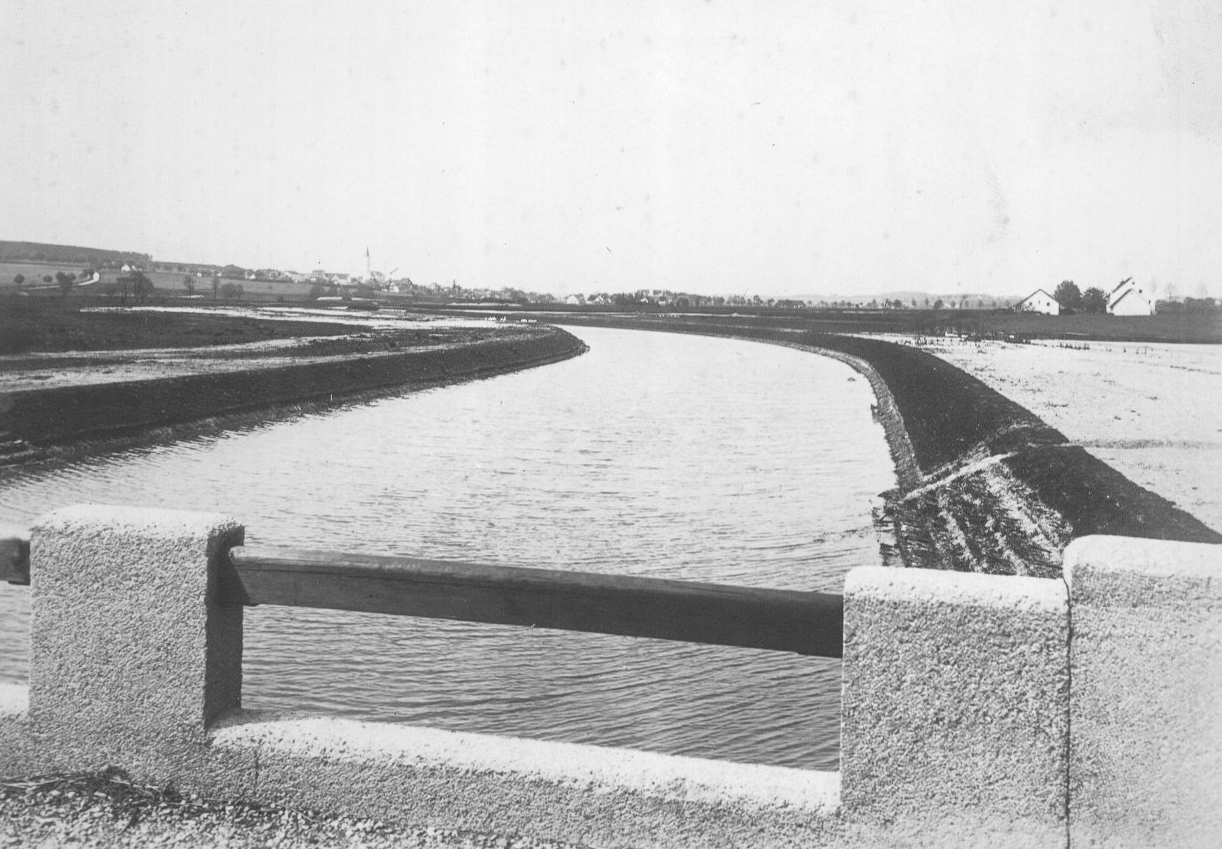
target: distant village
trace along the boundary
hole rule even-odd
[[[371,299],[390,296],[403,301],[510,304],[554,304],[618,308],[647,307],[671,309],[730,307],[789,309],[928,310],[1009,310],[1050,315],[1085,313],[1124,316],[1145,316],[1167,312],[1216,312],[1220,306],[1212,297],[1156,297],[1151,287],[1129,276],[1107,291],[1093,286],[1082,291],[1070,280],[1063,281],[1050,292],[1039,287],[1022,299],[982,295],[933,296],[923,292],[903,292],[868,298],[825,297],[773,298],[755,294],[710,295],[654,288],[625,291],[594,291],[561,297],[512,287],[463,287],[457,281],[418,283],[396,269],[386,272],[371,269],[367,252],[367,270],[356,273],[330,271],[320,268],[307,272],[226,265],[156,261],[149,254],[70,246],[0,240],[0,262],[18,269],[31,268],[29,275],[20,270],[0,285],[12,283],[23,289],[90,289],[103,295],[152,294],[235,300],[248,296],[273,297],[280,299]],[[59,269],[54,271],[36,269],[39,263]],[[68,274],[63,267],[76,266],[79,270]]]

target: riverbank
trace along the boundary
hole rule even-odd
[[[1059,575],[1062,550],[1076,537],[1099,534],[1220,543],[1222,536],[1159,494],[1137,485],[1018,403],[959,368],[926,351],[887,340],[804,333],[792,341],[817,351],[833,351],[859,358],[877,373],[892,395],[918,474],[916,479],[900,477],[901,487],[887,496],[886,525],[894,526],[903,561],[909,565],[1045,577]]]
[[[1101,534],[1222,544],[1222,535],[1157,492],[1137,484],[1017,402],[962,369],[918,347],[883,338],[827,333],[789,326],[769,327],[759,319],[741,321],[591,316],[588,324],[733,337],[784,345],[845,359],[870,378],[880,400],[876,413],[886,430],[900,486],[884,495],[885,506],[877,517],[884,560],[919,567],[1047,577],[1060,576],[1062,552],[1073,538]]]
[[[954,364],[1023,405],[1064,434],[1066,438],[1143,487],[1159,493],[1215,529],[1222,529],[1222,446],[1222,419],[1214,402],[1222,393],[1222,346],[1186,346],[1162,344],[1056,341],[1020,345],[947,338],[924,338],[919,343],[927,351]],[[892,340],[916,345],[916,339],[897,337]]]
[[[72,457],[168,436],[178,438],[198,429],[212,430],[394,392],[409,391],[486,377],[563,360],[583,352],[583,343],[561,329],[531,324],[404,325],[383,320],[377,324],[339,325],[345,332],[314,337],[288,336],[260,342],[181,349],[167,347],[131,351],[24,354],[0,358],[0,463],[7,459],[8,467],[48,458]]]

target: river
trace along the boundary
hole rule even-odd
[[[141,448],[26,474],[0,484],[0,520],[26,525],[45,510],[80,502],[149,505],[226,512],[245,522],[248,542],[839,592],[847,569],[880,561],[869,511],[877,494],[896,484],[882,429],[872,418],[870,384],[847,366],[825,357],[761,343],[637,331],[569,328],[590,346],[590,353],[561,363],[482,381],[363,403],[217,435]],[[755,651],[599,635],[266,606],[246,611],[245,707],[291,709],[509,735],[573,741],[768,764],[835,770],[839,755],[839,662]],[[28,662],[28,589],[0,585],[0,680],[24,680]]]

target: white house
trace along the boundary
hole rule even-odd
[[[1038,289],[1016,305],[1015,310],[1022,312],[1032,312],[1051,315],[1059,315],[1061,310],[1059,303],[1054,297],[1042,289]]]
[[[1109,314],[1121,316],[1146,316],[1153,315],[1155,311],[1153,294],[1145,292],[1143,286],[1134,282],[1132,278],[1126,278],[1108,295],[1107,310]]]

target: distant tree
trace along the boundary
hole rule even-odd
[[[221,284],[220,276],[213,275],[211,282],[211,286],[214,300],[218,298],[219,291]]]
[[[184,276],[182,283],[187,292],[188,296],[193,296],[195,289],[195,279],[189,274]]]
[[[73,286],[74,280],[74,276],[61,271],[56,273],[55,280],[59,288],[62,295],[66,298]]]
[[[1089,314],[1102,314],[1106,313],[1107,307],[1107,298],[1105,293],[1099,287],[1091,287],[1082,292],[1081,301],[1082,310]]]
[[[42,278],[43,283],[49,284],[53,282],[53,277],[49,274],[45,274]]]
[[[14,277],[14,282],[15,286],[19,289],[23,288],[25,282],[25,278],[23,274],[18,273]]]
[[[141,271],[133,271],[119,277],[118,282],[122,289],[124,304],[129,291],[136,300],[143,302],[147,300],[154,290],[154,286],[150,279]]]
[[[1053,294],[1054,298],[1060,306],[1062,313],[1071,314],[1078,311],[1082,308],[1082,294],[1074,282],[1070,280],[1064,280],[1057,287]]]
[[[1215,299],[1211,297],[1203,297],[1199,298],[1185,297],[1182,303],[1184,312],[1195,313],[1211,313],[1217,311],[1217,303]]]
[[[934,301],[933,306],[933,310],[939,310],[943,308],[944,304],[943,299],[939,298]],[[926,303],[928,303],[928,299],[926,299]]]

